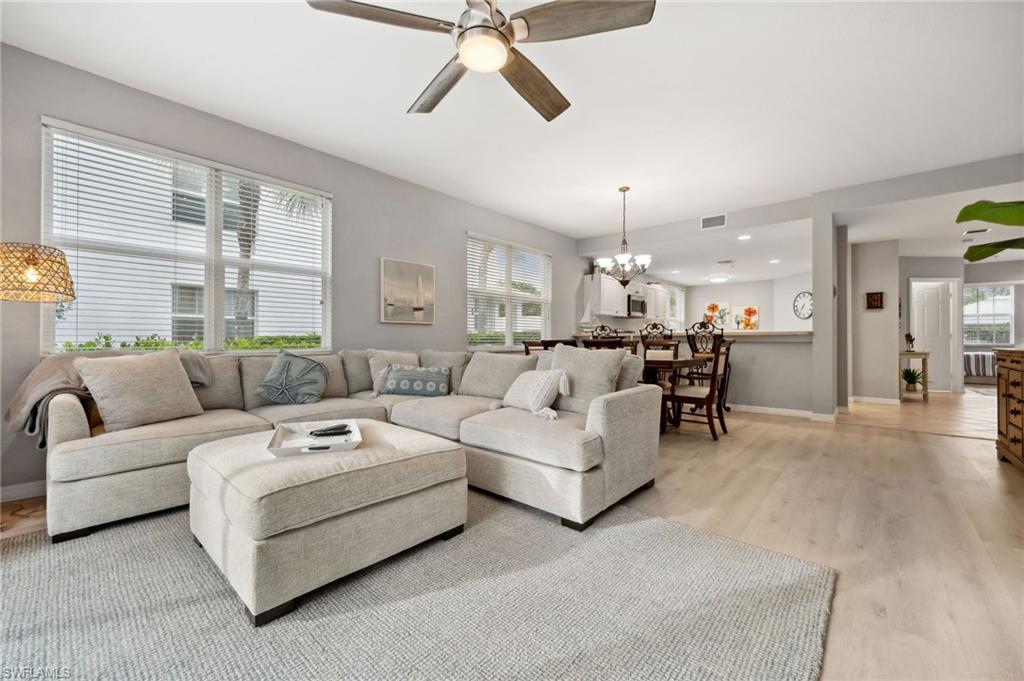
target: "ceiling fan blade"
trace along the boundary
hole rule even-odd
[[[351,0],[305,0],[314,9],[401,27],[443,33],[450,33],[456,26],[450,22]]]
[[[648,23],[653,16],[656,0],[558,0],[532,7],[512,15],[511,20],[521,19],[527,24],[528,34],[525,38],[519,38],[517,42],[536,42],[566,39],[621,29]]]
[[[512,58],[500,71],[505,79],[537,112],[549,122],[569,108],[570,103],[535,65],[516,49],[511,48]]]
[[[434,78],[408,110],[407,113],[431,113],[439,102],[444,98],[463,76],[468,69],[459,61],[456,54]]]

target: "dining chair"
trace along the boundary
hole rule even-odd
[[[681,340],[659,339],[648,338],[643,344],[645,361],[652,359],[678,359]],[[675,369],[671,371],[659,371],[658,384],[664,390],[668,388],[671,384],[670,379],[671,374],[678,373]]]
[[[681,422],[706,423],[714,441],[719,440],[715,424],[716,413],[723,432],[727,433],[722,406],[718,399],[718,390],[721,384],[721,380],[707,380],[702,385],[689,380],[687,385],[679,385],[679,375],[674,374],[672,384],[663,394],[663,425],[669,421],[678,427]],[[710,377],[720,376],[720,370],[724,337],[720,334],[713,334],[711,340],[710,371],[706,374]],[[685,405],[704,410],[704,420],[682,418],[682,409]]]
[[[530,340],[528,341],[521,341],[524,347],[525,353],[527,356],[531,354],[531,350],[538,350],[543,349],[542,341],[536,340]]]
[[[672,330],[666,327],[661,322],[650,322],[640,329],[639,333],[642,340],[651,339],[670,339],[674,336]]]
[[[583,347],[589,349],[614,349],[624,347],[625,340],[623,336],[608,336],[610,337],[590,338],[591,339],[584,338],[580,341]]]
[[[616,335],[612,328],[607,325],[602,324],[595,327],[591,332],[591,338],[600,338],[611,337]]]
[[[557,345],[562,344],[574,347],[578,347],[578,341],[574,338],[570,338],[568,339],[548,339],[540,341],[542,349],[547,350],[553,350]]]

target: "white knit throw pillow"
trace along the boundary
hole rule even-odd
[[[517,377],[506,393],[503,400],[503,406],[519,408],[529,411],[533,414],[551,420],[557,419],[557,413],[550,408],[560,392],[565,395],[568,391],[568,378],[565,372],[560,370],[532,370],[524,372]]]

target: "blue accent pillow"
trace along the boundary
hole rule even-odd
[[[263,382],[257,387],[256,392],[275,404],[302,404],[319,402],[326,387],[328,376],[328,370],[323,364],[308,357],[294,354],[285,350],[280,350]]]
[[[449,394],[449,386],[451,369],[447,367],[422,367],[406,365],[391,364],[381,394],[412,395],[428,397],[437,396],[443,396]]]

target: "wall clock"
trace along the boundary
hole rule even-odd
[[[813,297],[811,292],[804,291],[797,294],[793,301],[793,309],[794,315],[799,319],[804,320],[811,319],[813,312]]]

